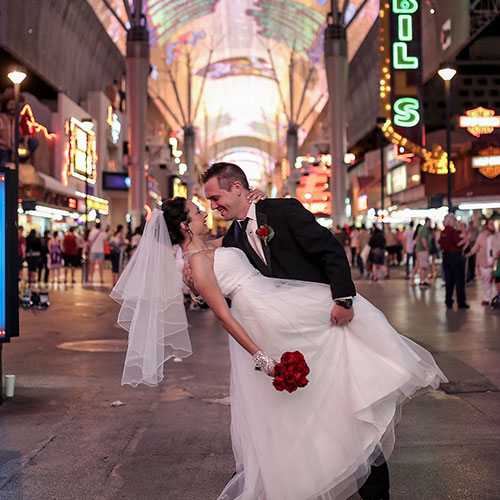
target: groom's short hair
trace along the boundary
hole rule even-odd
[[[210,179],[214,177],[218,179],[219,186],[223,189],[230,191],[232,186],[235,181],[239,181],[242,185],[244,189],[249,190],[248,180],[243,170],[235,164],[226,162],[219,162],[211,165],[201,176],[201,181],[205,184]]]

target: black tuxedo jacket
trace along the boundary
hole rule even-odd
[[[267,246],[261,241],[262,246],[268,265],[263,262],[252,248],[244,241],[242,230],[237,222],[233,222],[223,240],[223,247],[237,247],[244,251],[252,264],[256,268],[264,275],[269,277],[302,280],[330,284],[333,299],[356,295],[355,287],[351,277],[349,264],[343,248],[330,231],[317,223],[314,216],[296,199],[288,199],[268,199],[260,201],[256,204],[256,214],[258,226],[269,225],[276,233]]]

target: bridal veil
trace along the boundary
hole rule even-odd
[[[150,386],[157,386],[163,378],[163,364],[172,357],[187,358],[192,352],[183,298],[181,274],[177,268],[173,248],[166,224],[161,210],[155,209],[146,224],[143,234],[136,251],[110,294],[113,299],[120,303],[121,307],[117,321],[120,326],[129,332],[128,345],[122,380],[122,384],[129,384],[135,387],[141,383]]]

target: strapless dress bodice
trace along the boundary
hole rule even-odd
[[[244,287],[246,283],[258,277],[262,277],[261,273],[256,269],[252,265],[242,250],[231,247],[222,247],[215,250],[214,263],[214,270],[216,278],[223,295],[232,299],[236,293]]]

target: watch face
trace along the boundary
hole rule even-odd
[[[346,299],[342,300],[336,300],[335,303],[340,306],[346,308],[344,309],[349,309],[352,307],[353,303],[352,299]]]

